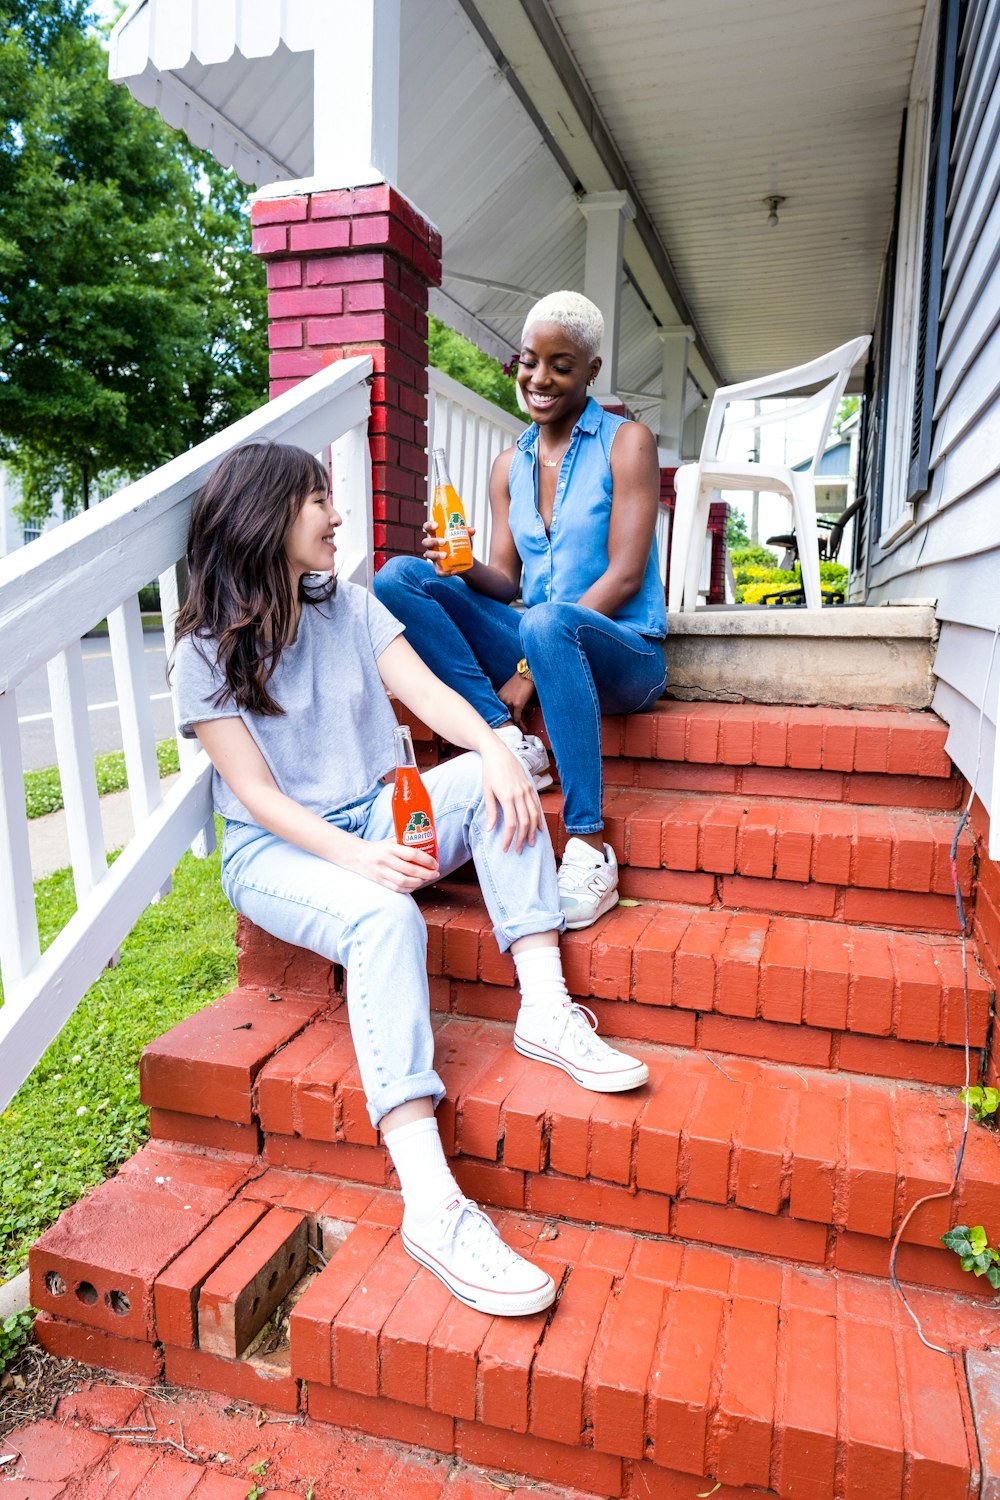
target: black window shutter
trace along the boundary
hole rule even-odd
[[[915,392],[906,503],[915,502],[928,488],[938,342],[949,167],[959,27],[960,0],[943,0],[939,34],[929,158],[928,183],[923,242],[916,350]]]

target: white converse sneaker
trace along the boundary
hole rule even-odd
[[[626,1091],[648,1082],[649,1070],[646,1064],[611,1047],[596,1034],[597,1021],[591,1010],[568,999],[557,1005],[536,1004],[522,1006],[518,1015],[513,1039],[515,1048],[524,1055],[562,1068],[579,1085],[591,1091],[612,1093]]]
[[[411,1256],[437,1276],[453,1294],[469,1306],[488,1314],[512,1316],[533,1314],[548,1308],[555,1299],[556,1288],[552,1278],[508,1248],[490,1219],[471,1200],[457,1195],[439,1215],[424,1224],[417,1224],[404,1213],[402,1235],[404,1247]]]
[[[619,902],[617,857],[609,844],[604,844],[604,859],[582,839],[569,837],[558,873],[560,905],[567,919],[567,931],[586,928]]]
[[[532,778],[537,791],[545,790],[553,784],[553,778],[548,769],[550,763],[548,754],[541,740],[535,736],[525,736],[512,721],[494,730],[507,746],[521,761]]]

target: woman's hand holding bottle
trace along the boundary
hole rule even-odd
[[[351,851],[350,868],[356,873],[392,891],[409,894],[438,878],[440,873],[437,861],[421,850],[402,846],[393,839],[370,841],[355,837],[356,848]]]

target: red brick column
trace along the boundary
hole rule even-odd
[[[726,549],[725,536],[729,510],[728,503],[712,502],[709,508],[708,532],[711,537],[711,560],[709,592],[707,602],[711,604],[720,604],[725,602],[725,563]]]
[[[271,399],[334,360],[369,353],[375,362],[370,426],[376,570],[393,553],[414,553],[427,508],[427,330],[428,288],[441,282],[441,242],[439,232],[392,185],[382,185],[255,202],[252,209],[253,249],[267,264]]]

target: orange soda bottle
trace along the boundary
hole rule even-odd
[[[410,728],[404,724],[394,730],[396,767],[392,809],[397,842],[404,847],[418,849],[437,860],[437,843],[430,797],[417,769]]]
[[[462,503],[450,480],[445,449],[435,448],[432,455],[435,484],[431,515],[439,545],[446,554],[439,565],[446,574],[462,573],[472,567],[474,561],[466,517]]]

